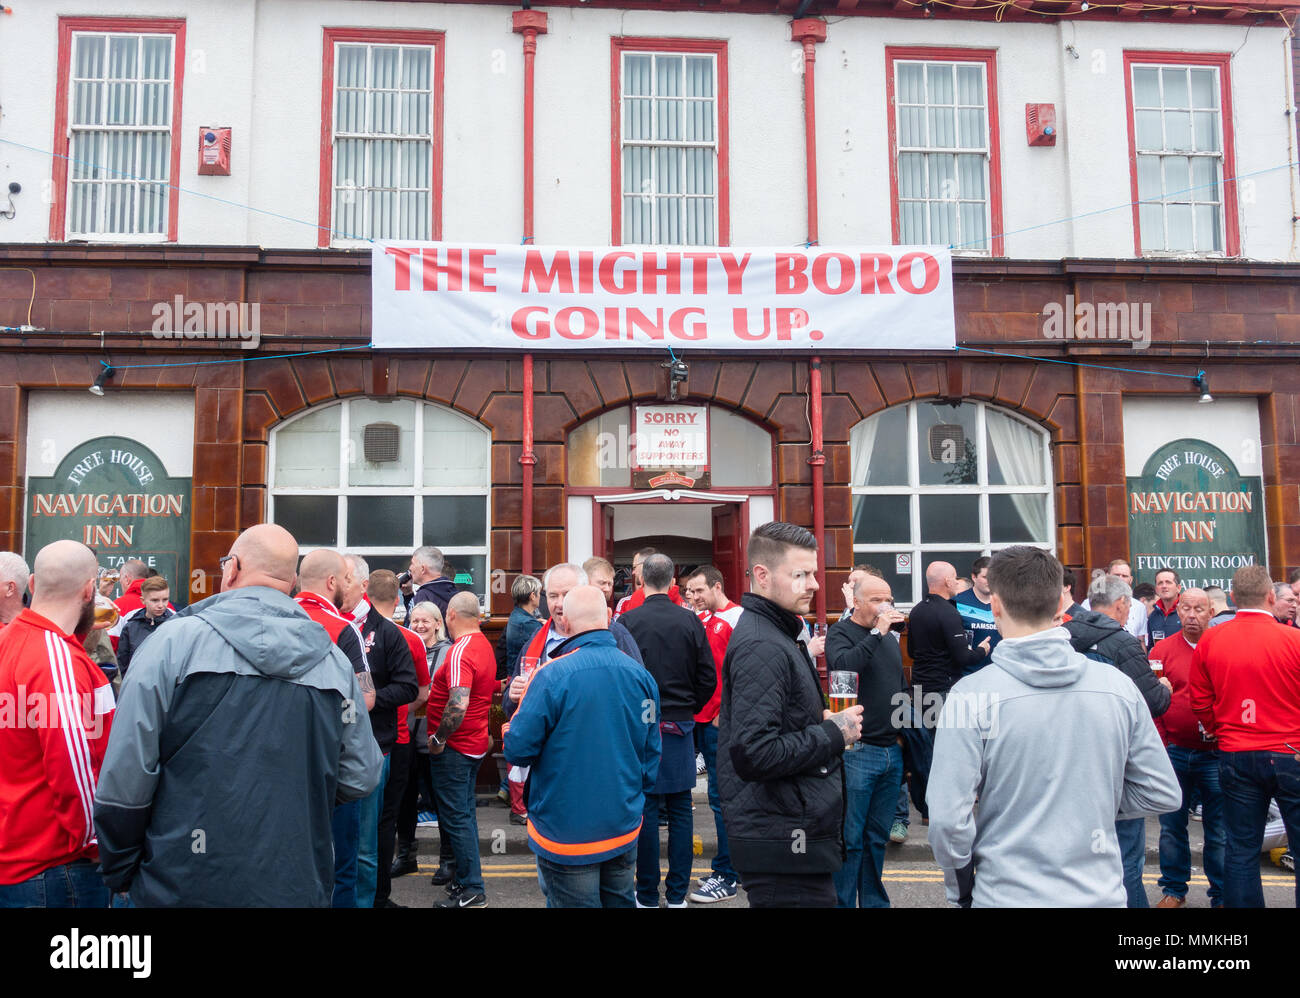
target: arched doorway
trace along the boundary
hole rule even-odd
[[[775,518],[774,440],[768,429],[732,410],[705,404],[666,404],[654,401],[621,406],[599,414],[573,428],[567,438],[565,475],[569,560],[580,561],[595,554],[607,558],[628,578],[634,552],[649,545],[672,557],[679,569],[712,563],[722,572],[727,593],[735,598],[746,589],[744,547],[750,530]]]

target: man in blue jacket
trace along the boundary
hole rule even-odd
[[[659,698],[656,683],[644,667],[618,649],[609,629],[604,595],[594,586],[584,585],[572,589],[564,598],[564,615],[572,635],[530,679],[505,737],[504,752],[510,765],[531,766],[527,824],[530,848],[535,852],[548,907],[634,907],[634,871],[645,793],[655,785],[660,761]]]

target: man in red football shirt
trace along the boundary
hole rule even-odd
[[[705,761],[709,802],[714,814],[718,845],[712,864],[712,875],[702,880],[688,898],[696,903],[711,903],[735,898],[738,875],[732,867],[717,786],[717,723],[723,688],[723,665],[732,632],[743,610],[726,596],[721,573],[712,564],[700,567],[683,580],[687,604],[697,611],[704,626],[717,669],[717,682],[712,696],[705,708],[694,717],[696,744]]]
[[[0,907],[108,907],[110,893],[98,871],[98,844],[92,818],[96,786],[109,738],[114,707],[113,691],[103,671],[90,660],[81,643],[93,623],[98,567],[94,552],[78,542],[63,539],[46,546],[35,556],[32,603],[0,632],[0,835]]]
[[[427,712],[429,742],[440,834],[448,836],[455,858],[455,875],[445,899],[434,907],[459,908],[487,906],[480,863],[474,789],[476,773],[489,748],[489,708],[497,688],[495,655],[492,645],[480,631],[478,599],[473,593],[456,593],[448,603],[445,621],[448,635],[454,642],[443,665],[433,677]]]
[[[1278,626],[1272,612],[1276,596],[1266,567],[1253,565],[1236,570],[1230,595],[1238,610],[1234,619],[1207,631],[1196,645],[1190,680],[1190,706],[1208,734],[1217,738],[1225,824],[1224,897],[1226,907],[1264,907],[1259,861],[1270,798],[1276,798],[1290,843],[1300,842],[1300,631]],[[1297,902],[1300,906],[1300,884],[1297,880]]]
[[[1182,789],[1182,807],[1177,811],[1160,815],[1160,886],[1164,894],[1157,908],[1180,908],[1186,904],[1191,858],[1187,833],[1188,803],[1193,791],[1198,792],[1202,805],[1204,837],[1204,867],[1209,883],[1208,895],[1212,907],[1222,907],[1224,833],[1223,828],[1223,804],[1215,740],[1207,739],[1191,708],[1189,683],[1195,651],[1213,616],[1209,595],[1199,588],[1189,588],[1182,591],[1176,607],[1182,629],[1156,643],[1149,654],[1150,662],[1161,662],[1165,678],[1173,684],[1169,709],[1154,719]]]

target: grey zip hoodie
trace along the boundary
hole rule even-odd
[[[1125,907],[1126,897],[1115,820],[1171,812],[1181,805],[1181,790],[1149,712],[1133,681],[1110,665],[1088,659],[1073,649],[1063,627],[1001,641],[993,651],[992,666],[962,679],[952,688],[939,721],[927,795],[930,814],[929,840],[938,864],[948,873],[976,861],[973,905],[983,907]]]

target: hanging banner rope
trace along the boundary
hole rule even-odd
[[[376,243],[372,259],[372,344],[377,348],[548,350],[581,350],[685,346],[707,350],[956,350],[951,252],[935,247],[700,248],[693,249],[543,247],[446,243]]]

